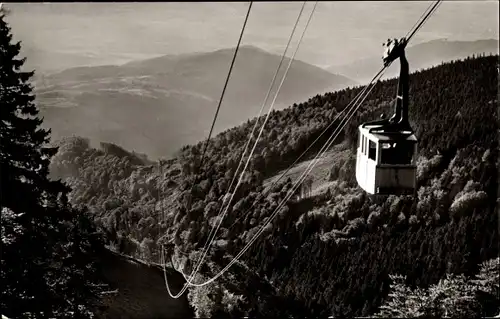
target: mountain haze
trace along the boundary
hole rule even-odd
[[[203,140],[207,134],[228,72],[234,49],[224,49],[213,52],[163,56],[151,59],[136,61],[119,66],[113,65],[71,68],[58,73],[38,77],[36,82],[37,94],[47,126],[51,127],[55,138],[72,135],[86,136],[95,141],[112,142],[133,150],[156,156],[168,156],[183,145]],[[215,128],[216,133],[237,125],[257,115],[278,65],[281,57],[251,46],[243,46],[239,50]],[[313,95],[354,85],[354,81],[342,76],[332,74],[318,67],[295,60],[290,69],[276,102],[275,109],[281,109],[295,102],[304,100]],[[286,58],[283,63],[273,90],[266,106],[265,112],[270,104],[290,59]]]
[[[407,59],[409,60],[410,70],[413,71],[437,65],[441,63],[463,58],[473,55],[494,53],[496,55],[499,51],[499,44],[498,40],[490,39],[471,41],[449,41],[445,39],[437,39],[431,41],[422,43],[407,47],[406,52]],[[380,56],[371,57],[340,65],[333,65],[327,68],[328,71],[341,74],[360,82],[368,82],[372,77],[382,66],[382,48],[381,46]],[[399,75],[399,62],[388,69],[385,75],[385,79]]]

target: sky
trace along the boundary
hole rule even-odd
[[[155,2],[147,3],[130,2],[126,3],[10,3],[6,5],[11,12],[7,19],[14,35],[14,39],[22,41],[24,54],[28,57],[28,65],[37,69],[51,71],[75,66],[115,64],[162,55],[212,51],[236,45],[248,7],[248,2]],[[424,1],[319,1],[296,58],[321,67],[345,64],[358,59],[381,54],[382,44],[387,38],[403,37],[432,2]],[[412,40],[413,44],[444,38],[455,40],[498,39],[499,1],[444,1],[435,13]],[[273,53],[282,54],[303,2],[254,2],[242,43],[244,45],[254,45]],[[296,45],[314,4],[312,1],[307,3],[292,42],[292,49]]]

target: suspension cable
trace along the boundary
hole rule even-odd
[[[241,31],[238,40],[235,50],[225,82],[223,88],[216,110],[207,139],[205,143],[200,162],[198,168],[195,172],[195,177],[192,184],[191,189],[191,194],[196,184],[196,177],[197,173],[201,170],[208,146],[211,137],[213,133],[213,131],[222,103],[232,72],[242,39],[244,34],[253,3],[253,1],[250,1],[249,5]],[[160,202],[160,207],[163,215],[163,208]],[[162,236],[157,240],[157,244],[158,242],[165,236]],[[180,193],[176,198],[176,199],[180,197]],[[162,197],[158,198],[162,201]],[[159,189],[159,196],[161,193]],[[161,163],[158,164],[161,166]]]
[[[405,36],[407,44],[409,41],[419,29],[423,26],[430,15],[432,15],[435,10],[442,4],[442,0],[438,0],[433,5],[432,2],[422,14]],[[309,150],[331,126],[336,119],[338,118],[341,113],[339,113],[333,121],[318,137],[296,160],[279,178],[272,183],[271,187],[273,186],[286,175],[300,159],[302,157],[306,154]],[[241,216],[246,216],[249,211],[253,206],[246,212]],[[235,222],[228,229],[234,226]],[[422,20],[422,18],[425,14],[425,16]],[[411,32],[411,34],[408,38],[408,36]],[[238,221],[240,218],[238,216]],[[379,71],[380,72],[383,70]]]
[[[336,137],[347,123],[347,121],[332,139],[330,138],[322,149],[315,158],[309,165],[305,172],[301,176],[298,181],[289,193],[285,198],[275,210],[271,216],[252,239],[232,261],[217,275],[211,279],[213,281],[219,276],[223,274],[237,259],[243,255],[250,246],[263,231],[264,229],[279,211],[283,205],[293,194],[297,188],[309,173],[312,169],[316,163],[320,154],[324,153],[332,144]],[[438,0],[433,7],[411,34],[408,38],[407,41],[421,28],[428,18],[435,10],[440,4],[442,0]],[[383,67],[372,80],[371,83],[378,77],[380,78],[385,71],[392,63],[392,62]],[[371,88],[369,91],[358,105],[350,115],[348,121],[350,119],[361,105],[361,104],[370,92]],[[202,284],[208,284],[210,281]]]
[[[241,174],[235,189],[240,185],[246,169],[254,152],[262,133],[271,113],[273,107],[275,103],[280,90],[286,78],[286,76],[294,60],[296,54],[304,37],[306,31],[311,20],[317,5],[317,0],[311,12],[308,20],[294,52],[289,62],[284,75],[271,104],[256,140]],[[231,197],[227,206],[223,213],[221,218],[217,220],[218,224],[214,232],[210,241],[210,245],[205,251],[202,256],[201,260],[193,273],[190,280],[187,280],[183,289],[177,296],[179,296],[187,289],[188,285],[192,284],[191,280],[193,279],[202,263],[215,238],[215,236],[220,226],[232,200],[234,196],[235,192],[232,192]],[[299,20],[298,18],[295,24],[298,24]],[[177,297],[172,295],[171,297]],[[166,282],[167,286],[169,284]]]
[[[441,0],[437,0],[430,11],[426,14],[422,21],[421,21],[415,29],[416,22],[413,27],[414,31],[410,30],[407,35],[412,31],[411,35],[406,39],[407,43],[413,36],[425,23],[430,15],[438,8],[441,3]],[[268,189],[271,189],[276,183],[278,181],[284,176],[307,151],[311,148],[314,143],[316,143],[323,134],[328,130],[338,117],[338,115],[330,124],[310,146],[299,157],[278,179],[274,181]],[[392,62],[387,66],[382,68],[374,77],[370,83],[372,83],[377,77],[379,78],[383,75],[380,73],[385,73],[385,71],[390,65]],[[348,108],[351,103],[349,103],[339,114],[345,111],[344,110]],[[431,6],[429,6],[425,12],[420,16],[422,17],[428,11]],[[228,229],[232,227],[236,222],[234,222]],[[248,213],[254,205],[246,212]],[[358,96],[362,93],[363,92],[359,92]],[[356,109],[359,108],[360,104]]]
[[[189,285],[200,287],[208,284],[214,281],[227,271],[250,247],[263,232],[265,228],[279,212],[284,203],[286,203],[293,194],[299,185],[310,172],[318,160],[319,156],[325,152],[332,144],[339,133],[344,128],[371,91],[374,86],[374,84],[361,100],[355,108],[353,104],[353,108],[349,111],[350,114],[346,122],[338,129],[336,133],[331,135],[331,136],[314,159],[289,192],[287,196],[281,202],[269,218],[261,228],[238,254],[233,259],[230,263],[215,276],[203,283],[197,284],[189,283]],[[426,21],[433,12],[441,0],[438,0],[437,4],[434,7],[424,18],[407,40],[407,43],[411,38]],[[370,83],[370,86],[374,80],[381,77],[384,72],[391,64],[390,63],[381,69]],[[163,264],[165,275],[165,279],[168,289],[168,283],[167,281],[165,264]],[[368,87],[367,85],[363,91],[365,91]],[[187,287],[186,283],[183,289]]]
[[[293,195],[297,188],[302,183],[305,178],[317,161],[331,145],[340,132],[345,126],[348,122],[345,122],[340,129],[336,128],[332,135],[318,153],[313,160],[295,183],[291,190],[287,193],[287,196],[283,199],[275,210],[271,215],[266,223],[261,228],[252,239],[243,249],[232,261],[236,262],[239,257],[249,248],[260,234],[262,234],[263,230],[271,220],[275,217],[279,210],[289,199]],[[357,109],[372,90],[374,86],[371,87],[369,91],[365,95],[362,100],[358,103],[360,97],[372,84],[373,80],[369,85],[365,86],[365,87],[355,99],[356,100],[355,104],[358,104]],[[206,285],[215,280],[217,276],[208,282],[197,284],[192,284],[192,286],[199,287]],[[350,114],[349,119],[353,116],[354,112],[353,111],[355,107],[354,106],[347,112]],[[219,273],[221,275],[231,266],[229,265]],[[183,274],[185,279],[187,279],[187,276]],[[345,117],[340,121],[344,121]]]
[[[225,82],[216,110],[211,126],[208,137],[205,143],[200,162],[196,171],[195,172],[195,177],[192,184],[191,189],[191,194],[196,184],[196,174],[201,170],[211,136],[212,136],[214,127],[219,113],[220,109],[228,84],[235,62],[236,58],[243,36],[251,10],[254,1],[250,1],[248,9],[240,35],[235,50]],[[180,197],[181,193],[176,198],[176,199]],[[163,238],[163,236],[159,238]]]
[[[437,8],[441,5],[442,1],[443,0],[437,0],[436,2],[428,13],[427,13],[423,19],[413,31],[406,39],[406,42],[409,42],[410,40],[419,29],[426,23],[429,16],[434,13]]]
[[[244,22],[233,57],[230,66],[228,74],[226,78],[224,86],[216,110],[211,126],[208,137],[205,143],[200,162],[197,171],[199,171],[202,169],[203,163],[209,143],[220,109],[232,72],[235,62],[236,58],[243,36],[247,23],[251,10],[254,1],[250,1],[250,3],[246,15]],[[192,192],[196,183],[196,171],[195,174],[195,178],[191,188],[191,192]]]
[[[290,198],[294,193],[299,185],[300,185],[310,172],[317,162],[319,158],[332,144],[340,132],[347,124],[352,117],[374,87],[374,84],[369,91],[365,95],[355,108],[353,107],[347,120],[337,132],[338,133],[332,135],[312,162],[311,162],[306,170],[288,193],[268,219],[260,229],[238,254],[234,257],[232,261],[215,276],[203,283],[191,285],[198,287],[206,285],[214,281],[228,270],[250,247],[263,232],[265,228],[279,212],[281,208]],[[386,70],[392,63],[390,63],[381,69],[370,83],[371,84],[376,79],[381,77]],[[426,20],[430,15],[429,13],[419,25],[417,29],[421,27]],[[411,36],[415,35],[414,31]]]
[[[408,38],[408,36],[415,28],[422,19],[430,9],[433,5],[433,3],[431,2],[426,9],[420,16],[416,22],[413,25],[407,33],[406,32],[405,38]]]
[[[263,124],[262,125],[253,147],[243,169],[241,173],[237,184],[234,191],[232,192],[231,197],[226,208],[223,213],[221,218],[217,220],[218,224],[212,237],[210,246],[215,239],[215,235],[220,227],[225,216],[235,195],[236,191],[241,183],[245,172],[250,162],[252,156],[257,146],[266,124],[269,118],[274,105],[279,94],[281,88],[286,78],[286,76],[294,60],[295,56],[299,49],[301,43],[307,30],[309,24],[311,20],[317,5],[317,0],[311,12],[308,20],[294,52],[288,64],[287,68],[276,93],[270,106]],[[209,245],[202,258],[202,262],[210,247]],[[298,24],[299,19],[298,19],[296,24]],[[201,262],[198,267],[201,266]]]
[[[309,165],[306,170],[299,178],[296,182],[294,187],[290,190],[287,195],[280,203],[265,223],[261,227],[248,243],[245,246],[231,261],[231,262],[216,275],[210,279],[205,282],[197,284],[190,283],[191,286],[200,287],[207,285],[218,279],[221,276],[246,252],[257,239],[264,231],[266,227],[280,211],[284,204],[287,202],[310,172],[319,159],[322,154],[332,145],[335,139],[348,122],[355,112],[363,102],[374,87],[373,84],[371,88],[357,104],[359,105],[355,108],[353,106],[353,111],[346,122],[342,126],[340,129],[336,130],[337,132],[331,135],[327,142],[318,153],[314,159]]]
[[[223,210],[226,203],[225,198],[230,193],[234,194],[238,187],[239,183],[231,193],[231,188],[238,175],[239,170],[243,161],[253,136],[258,124],[260,117],[268,100],[280,69],[292,40],[301,17],[306,3],[306,1],[304,1],[298,16],[291,33],[287,44],[275,73],[271,82],[268,90],[252,130],[246,143],[243,152],[236,170],[234,174],[231,182],[224,197],[223,202],[217,215],[216,220],[218,220]],[[213,231],[216,227],[216,223],[214,223],[208,236],[206,242],[204,246],[203,251],[207,251],[213,241],[211,240]],[[197,263],[197,270],[202,262],[202,257]],[[229,207],[231,201],[228,201],[226,207]],[[242,176],[246,170],[244,169],[241,174]],[[258,137],[256,143],[257,143],[259,139]]]
[[[360,93],[355,100],[354,104],[359,104],[358,108],[367,96],[369,92],[373,89],[373,87],[370,89],[368,93],[366,93],[361,102],[357,103],[363,93],[367,90],[369,86],[366,86]],[[339,133],[347,123],[343,123],[345,124],[339,129],[337,128],[332,134],[332,136],[335,135],[336,137]],[[374,78],[370,84],[370,86],[375,79],[375,78],[380,77],[383,73],[381,72],[385,70],[385,66],[384,69],[379,72]],[[295,182],[296,186],[300,186],[298,185],[303,181],[301,180],[300,180],[305,173],[304,172],[300,178],[299,176],[299,181]],[[320,156],[321,156],[322,152],[326,145],[323,147],[315,158],[315,159]],[[205,285],[206,283],[202,284],[190,284],[190,285],[199,287]],[[330,139],[326,142],[328,143],[331,139],[333,137],[330,137]],[[337,134],[334,133],[338,130]],[[351,114],[351,111],[347,112]],[[186,279],[187,279],[185,275],[183,274]],[[293,196],[293,192],[292,190],[292,194]],[[288,199],[284,200],[287,201]],[[309,166],[311,165],[310,163]]]
[[[275,185],[283,178],[286,176],[286,175],[294,166],[313,146],[331,127],[339,117],[351,104],[357,97],[357,95],[343,110],[339,112],[335,118],[330,123],[322,132],[309,146],[279,177],[280,178],[274,180],[270,186],[266,188],[270,192]],[[415,33],[425,24],[426,20],[441,4],[442,0],[438,0],[433,5],[432,2],[422,14],[405,36],[407,43]],[[250,208],[243,214],[238,217],[227,229],[231,229],[238,221],[244,218],[250,214],[256,203],[254,201]],[[372,79],[369,83],[371,83],[376,78],[377,78],[380,72],[385,72],[382,68]],[[360,90],[359,96],[362,92]],[[407,36],[411,33],[410,37]],[[422,21],[422,19],[425,15],[425,17]]]
[[[272,182],[270,186],[266,187],[269,193],[275,185],[283,178],[286,176],[286,175],[303,156],[313,147],[315,143],[319,141],[322,136],[327,132],[338,119],[341,116],[353,105],[364,92],[365,89],[362,89],[354,98],[354,99],[343,108],[330,123],[321,133],[309,146],[279,177]],[[248,216],[251,211],[254,207],[256,203],[254,201],[249,209],[243,214],[238,217],[227,229],[231,229],[241,218]],[[375,79],[379,77],[380,73],[384,71],[382,70],[376,74],[365,88],[371,84]],[[341,119],[340,123],[343,121]]]

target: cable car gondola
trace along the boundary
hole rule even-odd
[[[391,118],[363,123],[359,127],[359,134],[356,165],[356,178],[359,185],[362,189],[371,194],[386,195],[395,194],[393,195],[414,194],[416,183],[416,162],[417,140],[408,120],[408,87],[409,69],[408,62],[405,56],[406,39],[388,41],[386,45],[387,49],[383,58],[384,65],[387,66],[395,60],[399,58],[401,66],[394,114]]]

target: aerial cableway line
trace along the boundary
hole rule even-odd
[[[203,263],[203,262],[215,239],[215,236],[220,227],[234,197],[234,195],[241,183],[252,156],[261,137],[264,128],[268,120],[282,86],[304,36],[308,23],[306,26],[293,55],[290,60],[270,106],[260,130],[241,173],[240,173],[238,181],[233,191],[231,191],[231,187],[235,180],[245,156],[247,150],[259,121],[258,121],[266,104],[280,69],[296,30],[304,9],[306,2],[305,0],[303,4],[293,28],[286,47],[268,90],[264,101],[262,105],[251,133],[250,134],[236,171],[224,198],[230,194],[230,197],[228,201],[223,200],[223,203],[216,217],[217,222],[213,225],[203,249],[203,252],[194,269],[191,275],[193,279]],[[311,16],[315,9],[316,4],[311,12]],[[192,278],[187,281],[191,282]]]
[[[347,124],[366,98],[382,75],[391,64],[393,60],[385,63],[383,68],[379,71],[365,88],[359,93],[354,102],[349,104],[346,108],[349,108],[342,120],[341,123],[330,137],[304,172],[295,183],[293,187],[264,224],[253,237],[245,246],[231,261],[231,262],[212,278],[202,283],[197,284],[187,280],[181,294],[190,286],[202,287],[211,283],[221,276],[243,255],[264,231],[265,227],[273,220],[283,206],[290,198],[298,187],[309,173],[317,162],[320,156],[326,152],[333,143],[335,139]],[[436,3],[417,26],[405,40],[406,44],[423,25],[441,2],[441,0],[438,0]],[[165,273],[165,279],[167,288],[170,292],[166,275],[165,263],[163,262]],[[164,252],[162,249],[162,258],[164,262]],[[181,295],[175,296],[171,295],[172,297],[176,298]]]
[[[198,168],[198,172],[202,167],[203,163],[211,136],[212,136],[214,127],[219,113],[220,109],[232,72],[238,52],[244,33],[248,20],[251,10],[254,1],[251,1],[248,8],[244,22],[238,41],[230,66],[219,101],[218,100],[218,105],[216,109],[207,140],[206,140]],[[191,191],[192,193],[195,183],[196,185],[196,179],[192,183]]]
[[[317,1],[312,11],[308,21],[293,55],[289,62],[277,91],[269,109],[266,117],[259,133],[257,137],[253,148],[244,167],[237,185],[236,185],[235,191],[241,182],[241,179],[249,163],[249,161],[262,134],[263,129],[269,118],[269,116],[274,105],[277,97],[292,63],[304,36],[314,11],[316,7]],[[264,102],[261,108],[261,114],[272,89],[272,87],[277,76],[282,63],[292,39],[304,8],[306,1],[304,2],[294,26],[288,42],[279,65],[278,66],[272,82],[270,86]],[[201,265],[206,254],[213,243],[213,237],[207,240],[206,247],[208,245],[191,276],[193,279]],[[178,298],[186,290],[188,286],[186,286],[176,295],[172,295],[167,283],[167,289],[172,298]],[[214,237],[223,219],[220,216],[220,211],[218,216],[219,222],[217,226],[213,225],[211,234],[216,226]],[[245,147],[246,149],[249,145],[250,141],[253,136],[258,121],[257,121]],[[244,151],[238,167],[240,166],[244,158]],[[187,281],[191,283],[190,279],[186,278]],[[225,209],[224,214],[227,212],[227,208]],[[234,190],[231,194],[234,195]],[[235,175],[232,182],[234,182]],[[232,200],[232,195],[230,200]]]
[[[356,179],[359,186],[369,194],[382,195],[411,195],[416,193],[416,167],[417,145],[418,141],[410,124],[408,112],[409,106],[409,65],[405,53],[405,49],[409,41],[438,6],[439,2],[429,7],[427,14],[423,13],[424,18],[418,23],[413,31],[407,33],[408,38],[388,40],[386,44],[386,51],[383,58],[384,67],[388,67],[393,61],[400,59],[400,73],[393,117],[367,122],[360,125],[358,129],[359,135],[356,156]]]
[[[286,176],[286,175],[311,149],[321,138],[336,122],[339,117],[345,113],[358,98],[362,92],[360,92],[344,109],[337,113],[335,117],[330,123],[320,134],[298,158],[276,179],[270,184],[272,185],[266,187],[267,190],[272,190],[275,185]],[[434,12],[441,3],[439,0],[436,4],[431,3],[426,9],[408,32],[405,37],[406,41],[409,41],[412,36],[421,28],[425,20],[421,20],[425,16],[427,20],[427,17]],[[228,230],[234,226],[239,220],[243,219],[251,213],[255,205],[255,201],[251,206],[246,212],[242,214],[227,228]],[[374,79],[380,75],[381,70],[369,83],[373,83]],[[401,85],[406,81],[400,81]],[[399,93],[398,95],[403,95]]]
[[[204,145],[203,151],[200,160],[199,164],[197,168],[194,172],[195,177],[194,177],[190,192],[192,193],[197,180],[197,175],[203,166],[203,162],[205,158],[206,153],[218,116],[225,94],[232,72],[235,62],[242,40],[251,11],[253,3],[253,1],[250,1],[248,9],[245,18],[238,40],[232,59],[219,101],[214,116],[210,129],[209,134]],[[162,218],[164,218],[164,212],[161,194],[160,187],[158,187],[158,197],[160,201],[160,206]],[[160,176],[164,176],[163,175],[162,163],[160,159],[159,164],[159,170]],[[163,250],[163,247],[160,248]]]

